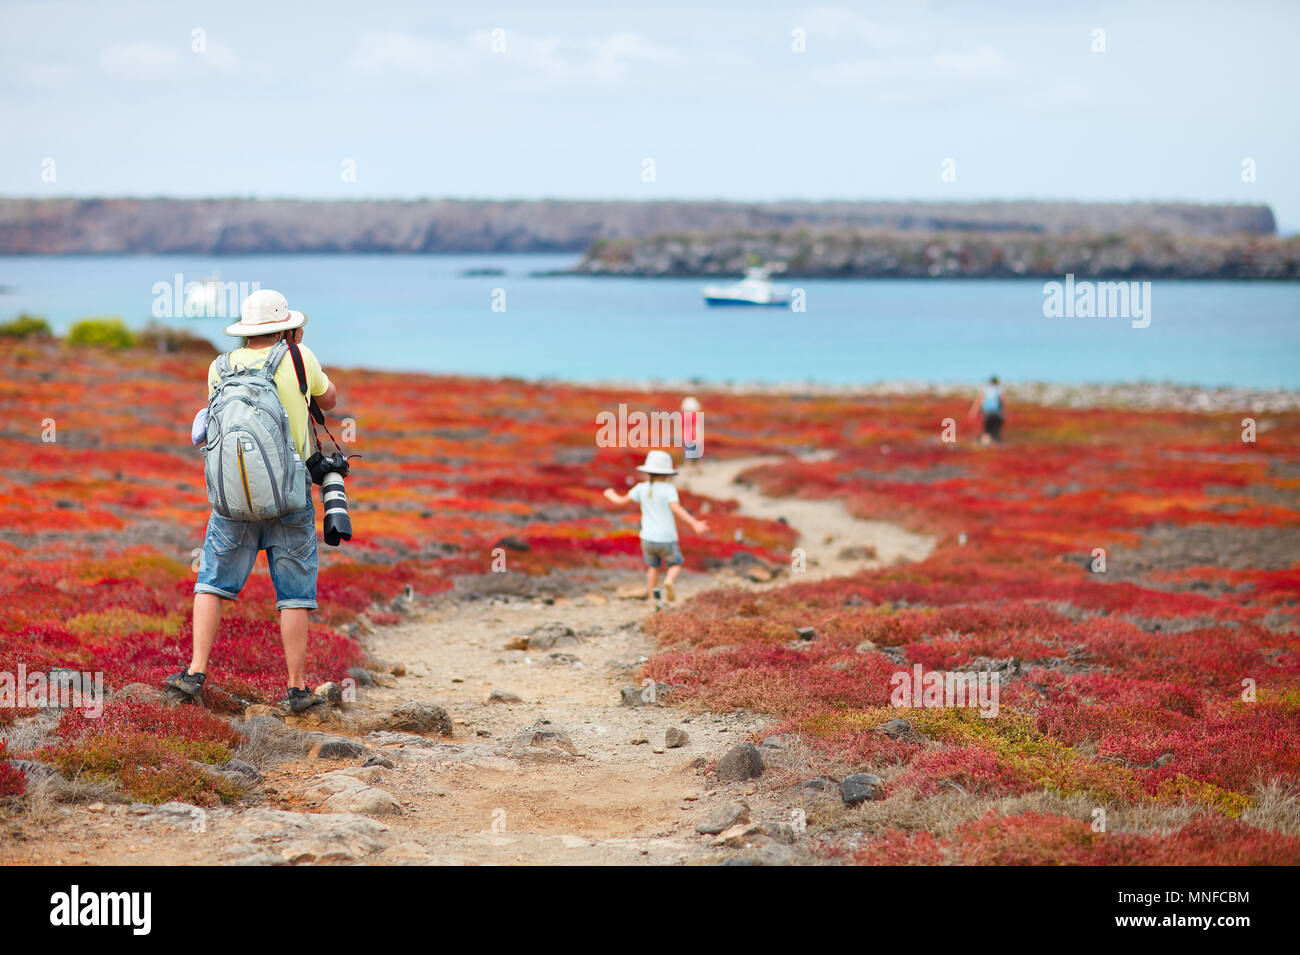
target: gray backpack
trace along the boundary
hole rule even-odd
[[[293,442],[287,413],[279,398],[274,379],[277,368],[287,353],[287,345],[279,341],[272,349],[263,367],[255,370],[231,366],[229,352],[217,358],[218,382],[209,403],[205,457],[205,476],[209,502],[216,513],[231,520],[254,521],[273,518],[308,506],[309,484],[306,467]]]

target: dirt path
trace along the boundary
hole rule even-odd
[[[902,559],[918,562],[928,557],[934,546],[934,539],[913,533],[887,522],[862,520],[850,515],[841,501],[767,497],[748,484],[734,484],[738,475],[754,466],[782,461],[780,457],[759,457],[707,463],[689,474],[675,479],[678,486],[711,498],[737,500],[743,514],[770,520],[783,518],[800,533],[798,546],[805,551],[807,560],[806,578],[846,575],[865,568],[890,564]],[[875,552],[875,558],[839,556],[846,550],[865,547]]]
[[[287,762],[266,775],[269,797],[262,809],[209,811],[198,834],[185,818],[131,811],[124,806],[60,808],[35,844],[0,852],[9,861],[38,861],[52,851],[63,861],[123,864],[159,861],[160,849],[173,861],[205,862],[336,861],[495,864],[578,864],[685,863],[715,860],[721,851],[694,828],[705,814],[738,797],[748,800],[754,820],[790,818],[789,794],[771,784],[781,773],[717,788],[702,767],[769,721],[748,713],[688,715],[668,706],[624,706],[620,691],[637,687],[636,666],[655,649],[638,624],[651,612],[644,600],[622,600],[604,591],[546,602],[535,598],[507,597],[438,603],[399,626],[379,630],[365,641],[373,657],[402,663],[406,675],[362,694],[354,716],[380,715],[409,700],[440,703],[454,721],[453,739],[368,735],[361,742],[393,763],[392,767],[357,771],[359,760]],[[678,481],[698,494],[739,500],[743,513],[766,518],[783,517],[800,532],[809,578],[850,572],[882,562],[924,559],[933,542],[888,524],[855,520],[838,501],[772,500],[733,480],[742,470],[769,459],[711,462]],[[356,774],[400,803],[400,812],[379,813],[380,824],[356,815],[287,816],[319,807],[310,790],[332,769]],[[572,629],[574,636],[546,649],[506,649],[509,642],[547,623]],[[571,746],[520,747],[518,734],[544,719],[564,731]],[[723,582],[714,576],[685,572],[679,584],[682,598]],[[685,746],[665,747],[665,733],[674,727],[688,734]],[[844,548],[872,548],[876,559],[839,557]],[[487,702],[494,690],[512,694],[516,702]],[[788,763],[793,754],[771,750],[775,764]],[[637,583],[641,575],[628,572],[626,584]],[[307,824],[322,831],[299,832]]]

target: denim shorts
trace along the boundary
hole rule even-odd
[[[208,524],[194,593],[214,594],[224,599],[235,600],[250,575],[260,550],[265,550],[277,598],[277,610],[301,608],[314,609],[318,606],[316,596],[318,560],[314,507],[310,501],[305,508],[263,521],[234,521],[213,513]]]
[[[642,540],[642,547],[643,557],[647,566],[653,568],[657,568],[664,564],[671,566],[680,564],[684,561],[677,541],[665,542],[655,542]]]

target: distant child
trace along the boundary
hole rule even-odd
[[[684,472],[697,466],[699,457],[702,453],[702,430],[700,426],[701,412],[701,404],[695,396],[686,396],[681,403],[682,435],[684,454],[682,468]]]
[[[968,415],[973,420],[980,414],[983,418],[983,431],[980,438],[982,444],[988,445],[994,442],[1001,443],[1001,434],[1004,421],[1004,411],[999,379],[995,374],[973,402]]]
[[[647,453],[645,461],[637,470],[647,475],[647,480],[634,485],[625,496],[611,489],[604,490],[604,497],[620,505],[636,500],[641,506],[641,537],[643,557],[647,566],[648,599],[657,607],[662,597],[658,585],[658,570],[662,564],[667,566],[664,582],[664,590],[670,602],[676,599],[674,584],[683,563],[674,515],[685,521],[698,533],[707,532],[707,524],[695,518],[679,504],[677,489],[666,479],[676,473],[671,454],[661,450],[652,450]]]

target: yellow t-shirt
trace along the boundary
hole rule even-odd
[[[286,409],[291,431],[297,450],[305,461],[307,457],[307,403],[299,388],[297,376],[291,356],[286,354],[276,371],[275,381],[279,398]],[[330,382],[313,352],[305,345],[299,344],[310,395],[317,396],[324,394],[330,388]],[[263,366],[273,346],[259,349],[239,348],[230,353],[231,367],[259,368]],[[208,392],[210,398],[219,379],[215,358],[208,372]]]

